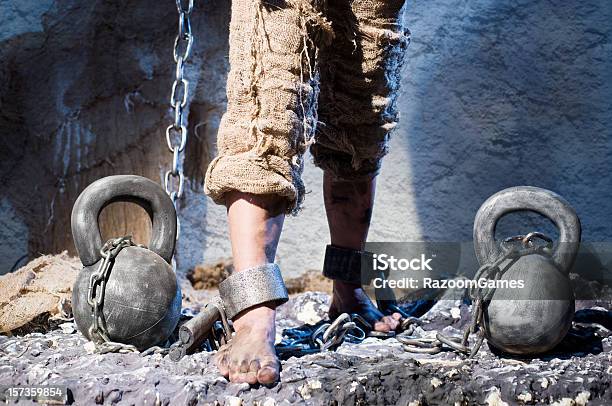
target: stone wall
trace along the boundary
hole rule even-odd
[[[405,64],[401,105],[402,118],[383,166],[370,240],[421,240],[470,241],[473,218],[480,204],[492,193],[509,186],[527,184],[552,189],[570,200],[582,218],[584,240],[605,241],[612,237],[612,58],[611,31],[612,5],[609,1],[441,0],[424,2],[408,1],[405,18],[413,38]],[[98,177],[115,173],[137,173],[158,180],[171,159],[163,143],[163,130],[170,119],[168,101],[172,70],[171,47],[176,27],[174,2],[152,3],[140,0],[130,2],[22,1],[0,0],[0,181],[0,273],[6,272],[19,257],[72,249],[68,223],[70,207],[81,189]],[[216,206],[201,193],[202,172],[214,151],[214,137],[225,99],[224,84],[227,68],[229,2],[196,2],[192,27],[198,38],[188,76],[194,96],[190,104],[191,135],[186,165],[191,187],[180,209],[183,226],[178,255],[181,269],[229,256],[224,207]],[[305,174],[308,193],[301,215],[287,220],[278,260],[286,274],[293,276],[307,269],[320,268],[328,236],[322,203],[321,172],[308,164]],[[139,239],[146,240],[148,223],[140,212],[120,206],[103,216],[105,235],[135,229]],[[517,227],[518,214],[504,220],[499,234],[512,234],[523,229]],[[527,215],[522,227],[551,229],[542,219]]]

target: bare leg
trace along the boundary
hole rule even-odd
[[[235,271],[239,272],[257,265],[274,262],[275,255],[284,220],[285,200],[272,195],[255,195],[235,191],[226,194],[226,204],[228,211],[229,228]],[[280,365],[274,349],[275,329],[275,308],[270,306],[262,305],[250,309],[240,314],[233,320],[236,334],[230,343],[219,350],[216,360],[221,373],[233,382],[243,382],[268,384],[278,380]]]
[[[363,250],[369,229],[374,199],[376,182],[375,178],[364,180],[348,181],[335,179],[326,171],[324,175],[324,199],[332,245],[358,250]],[[372,303],[359,284],[353,284],[334,280],[332,301],[329,312],[330,318],[333,318],[344,312],[360,314],[374,325],[374,330],[386,332],[395,330],[399,324],[400,315],[396,313],[390,316],[384,316]]]

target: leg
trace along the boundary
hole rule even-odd
[[[375,177],[353,181],[335,179],[327,170],[324,174],[324,199],[332,245],[355,250],[363,250],[369,228],[375,193]],[[390,316],[384,316],[372,303],[359,284],[333,280],[333,296],[329,312],[331,320],[343,312],[360,314],[373,325],[375,330],[385,332],[396,330],[399,324],[400,315],[396,313]]]
[[[396,106],[402,61],[408,38],[402,25],[401,17],[404,0],[353,0],[330,3],[325,15],[333,24],[335,36],[333,46],[321,50],[321,91],[319,99],[319,111],[320,123],[317,129],[316,143],[311,148],[316,165],[324,169],[324,195],[332,245],[357,250],[362,250],[367,236],[374,197],[375,181],[383,157],[387,152],[387,142],[391,131],[395,126],[398,118]],[[385,317],[375,307],[358,284],[335,281],[330,317],[346,312],[358,312],[370,321],[378,331],[390,331],[398,326],[399,314]]]
[[[274,195],[255,195],[234,191],[226,194],[226,203],[228,210],[228,218],[235,271],[239,272],[257,265],[274,262],[275,254],[282,228],[286,209],[286,201]],[[236,334],[230,343],[218,352],[217,361],[220,371],[233,382],[270,383],[278,381],[279,365],[274,349],[275,329],[275,311],[273,306],[264,304],[249,309],[233,319]]]
[[[308,73],[315,70],[311,62],[316,60],[309,34],[308,24],[321,18],[303,2],[287,2],[271,0],[233,0],[230,28],[230,69],[227,81],[227,109],[221,121],[217,139],[218,156],[211,162],[206,173],[205,191],[217,204],[225,204],[227,208],[235,270],[239,273],[253,267],[273,262],[285,214],[297,210],[304,196],[304,186],[301,180],[303,165],[302,156],[306,149],[316,121],[315,109],[318,85]],[[230,343],[222,348],[217,355],[217,363],[222,374],[234,382],[271,383],[277,380],[279,375],[279,364],[274,351],[274,305],[265,304],[253,306],[233,317],[236,334]]]

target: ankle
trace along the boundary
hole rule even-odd
[[[264,304],[246,310],[233,319],[233,324],[234,328],[237,332],[243,329],[256,330],[268,330],[273,327],[274,329],[276,312],[275,308]]]
[[[353,294],[357,290],[362,288],[361,284],[355,283],[351,283],[337,280],[333,280],[333,292],[334,296],[345,296],[349,294]]]

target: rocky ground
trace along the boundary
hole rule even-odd
[[[231,384],[218,375],[211,353],[202,352],[183,358],[178,364],[159,354],[142,357],[135,353],[94,355],[92,347],[75,328],[73,323],[67,322],[47,333],[32,333],[22,336],[0,336],[0,385],[60,385],[69,388],[68,404],[131,404],[170,405],[221,404],[226,405],[257,404],[266,406],[289,404],[396,404],[405,405],[476,404],[491,405],[547,403],[563,405],[612,404],[612,380],[611,339],[592,336],[581,341],[566,342],[558,352],[537,359],[525,360],[497,357],[485,345],[473,361],[450,352],[433,355],[407,353],[396,339],[381,340],[370,337],[360,344],[345,343],[336,351],[304,356],[283,361],[281,382],[271,387],[250,387],[246,384]],[[279,329],[314,322],[324,314],[327,308],[328,295],[321,293],[305,293],[294,296],[279,312]],[[469,312],[466,306],[454,301],[441,301],[422,318],[427,322],[413,332],[417,335],[428,336],[433,328],[457,335]]]

